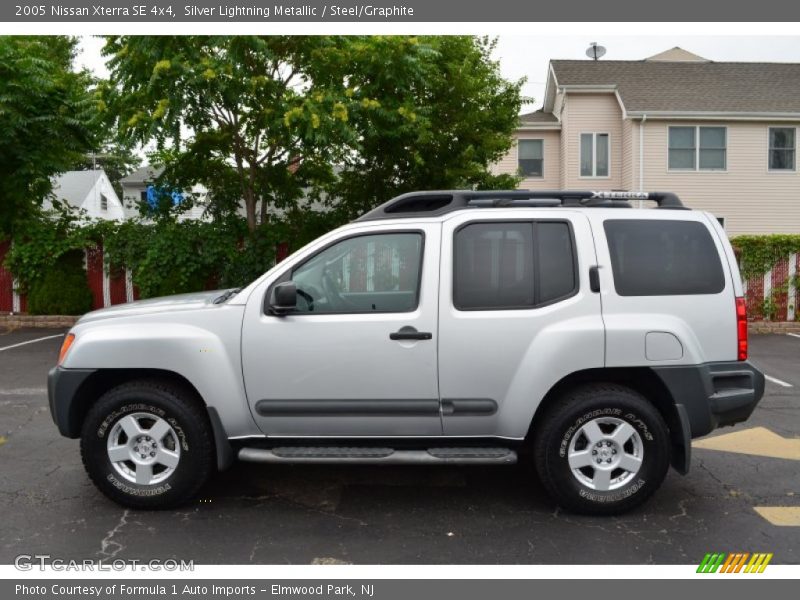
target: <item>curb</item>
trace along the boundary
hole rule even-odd
[[[0,316],[0,328],[10,329],[27,328],[67,328],[72,327],[80,316],[51,315],[5,314]]]
[[[800,322],[782,322],[760,321],[752,321],[748,323],[749,333],[758,334],[782,334],[791,333],[800,334]]]

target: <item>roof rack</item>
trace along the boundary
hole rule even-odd
[[[669,209],[687,209],[675,193],[669,192],[592,191],[560,190],[485,190],[481,191],[461,190],[449,190],[445,191],[433,191],[411,192],[396,197],[359,217],[356,221],[366,221],[395,218],[426,217],[437,216],[460,210],[476,208],[505,208],[514,207],[631,208],[630,200],[649,200],[657,203],[658,208]]]

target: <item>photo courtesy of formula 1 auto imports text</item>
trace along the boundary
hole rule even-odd
[[[800,8],[778,1],[590,2],[284,0],[39,0],[0,6],[0,569],[0,597],[21,600],[386,600],[554,596],[608,598],[649,594],[656,600],[697,595],[789,597],[800,567]]]

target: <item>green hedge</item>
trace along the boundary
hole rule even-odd
[[[64,254],[58,258],[54,265],[44,272],[42,276],[31,283],[28,298],[28,312],[33,315],[80,315],[92,309],[92,297],[83,265],[83,251],[72,251]]]
[[[793,253],[800,253],[800,235],[786,234],[774,234],[770,235],[745,235],[732,238],[731,242],[738,255],[740,268],[743,278],[748,279],[752,277],[763,275],[773,268],[777,262]]]
[[[149,221],[137,219],[122,222],[85,220],[67,211],[54,211],[29,220],[18,228],[6,265],[19,281],[19,292],[36,298],[36,309],[45,311],[45,306],[53,306],[59,296],[55,291],[61,284],[69,288],[59,306],[66,306],[66,296],[70,297],[69,307],[83,306],[83,291],[78,292],[75,260],[63,257],[82,255],[84,249],[102,245],[107,266],[113,274],[127,268],[141,296],[146,298],[214,288],[245,286],[274,265],[276,244],[287,241],[293,251],[339,224],[329,214],[296,211],[249,232],[245,220],[237,216],[214,220],[180,220],[170,217]],[[75,279],[59,281],[62,258],[71,265],[70,272]]]

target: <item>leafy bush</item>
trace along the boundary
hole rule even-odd
[[[28,299],[28,310],[31,315],[80,315],[92,309],[92,295],[88,285],[85,271],[83,267],[83,253],[79,251],[72,251],[63,255],[57,260],[55,265],[46,271],[43,276],[31,283]]]
[[[773,268],[776,263],[794,253],[800,252],[800,235],[786,234],[774,234],[770,235],[741,235],[730,240],[738,254],[741,272],[744,279],[763,275]]]

